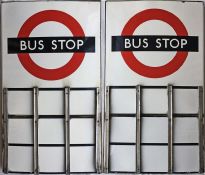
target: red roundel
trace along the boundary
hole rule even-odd
[[[138,60],[131,51],[122,51],[121,53],[124,60],[131,70],[145,77],[152,78],[160,78],[165,77],[175,72],[182,66],[186,59],[188,55],[188,52],[184,52],[178,51],[172,60],[168,63],[162,66],[154,67],[149,66],[145,65],[139,61]],[[137,27],[144,23],[145,22],[151,20],[159,20],[164,22],[168,24],[173,28],[177,35],[178,36],[188,36],[188,33],[184,25],[178,17],[171,13],[165,10],[159,9],[147,9],[134,15],[127,23],[123,29],[122,33],[120,34],[123,36],[128,36],[133,35],[133,34]]]
[[[64,25],[72,32],[73,36],[78,37],[84,37],[85,35],[83,30],[80,24],[73,17],[66,13],[61,11],[55,10],[46,10],[37,13],[28,18],[22,26],[18,34],[18,38],[28,38],[34,28],[43,23],[46,22],[52,21],[60,23]],[[41,79],[48,80],[58,80],[66,77],[70,75],[78,69],[84,59],[85,53],[74,53],[71,58],[64,66],[54,69],[50,69],[44,68],[38,65],[33,61],[28,53],[19,53],[18,56],[21,63],[26,70],[33,75]]]

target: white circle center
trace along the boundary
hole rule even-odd
[[[158,67],[166,64],[172,60],[176,53],[177,52],[159,51],[135,51],[137,52],[133,52],[133,53],[138,60],[145,65],[153,67]],[[168,24],[162,21],[156,20],[151,20],[142,24],[138,27],[136,29],[133,35],[176,35],[176,34],[173,28]]]
[[[41,67],[49,69],[55,69],[63,66],[67,63],[68,63],[71,58],[73,54],[74,53],[33,53],[29,55],[31,56],[31,57],[34,62]],[[52,22],[46,22],[41,24],[34,28],[34,29],[30,35],[29,37],[48,37],[69,36],[73,36],[70,30],[64,25],[60,23],[50,21]]]

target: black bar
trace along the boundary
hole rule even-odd
[[[131,35],[133,36],[112,36],[112,51],[116,52],[117,51],[183,51],[194,52],[198,52],[198,36],[190,36],[162,35],[134,35],[136,36]],[[168,40],[166,42],[166,44],[164,40]],[[173,46],[170,44],[174,44]]]
[[[95,52],[95,37],[86,37],[80,36],[78,37],[39,37],[19,38],[8,38],[8,54],[27,53],[71,53],[76,52],[80,53],[89,52]]]

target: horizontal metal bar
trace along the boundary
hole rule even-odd
[[[70,144],[70,147],[79,147],[92,146],[96,146],[96,144]]]
[[[137,143],[121,142],[111,142],[110,145],[117,145],[115,146],[119,145],[120,147],[120,145],[125,146],[135,146],[136,144]],[[141,146],[168,146],[168,143],[141,143]],[[29,144],[13,143],[9,143],[8,146],[25,147],[32,147],[33,145],[34,144]],[[64,144],[39,144],[39,147],[63,147],[66,145]],[[172,145],[177,146],[197,146],[200,144],[196,143],[175,143]],[[70,144],[70,147],[82,147],[91,146],[95,146],[95,144]]]
[[[90,90],[92,91],[96,90],[96,87],[88,87],[82,88],[78,87],[80,88],[75,87],[77,88],[73,87],[75,88],[70,88],[71,91],[79,91],[83,90],[85,91]],[[110,86],[111,89],[134,89],[137,87],[135,86]],[[165,89],[168,87],[166,86],[141,86],[142,89]],[[173,86],[173,89],[198,89],[198,86]],[[39,88],[39,91],[62,91],[65,89],[63,88]],[[33,88],[8,88],[8,91],[32,91]]]
[[[134,114],[128,113],[130,114],[126,113],[128,114],[124,113],[114,113],[109,115],[112,117],[136,117],[136,114],[132,113]]]
[[[96,89],[96,87],[74,87],[69,89],[71,90],[69,91],[95,91]],[[63,88],[39,88],[40,91],[55,91],[53,90],[58,91],[62,91],[65,89]]]
[[[184,113],[182,114],[176,113],[174,113],[173,116],[175,118],[190,118],[188,117],[193,118],[193,117],[196,118],[198,117],[198,114],[192,113],[186,113],[188,114]]]
[[[197,118],[198,116],[198,114],[194,113],[174,113],[173,116],[175,118],[187,118],[191,117],[190,118],[194,117]],[[156,118],[160,117],[158,118],[162,117],[167,118],[167,114],[152,113],[146,114],[148,113],[143,113],[142,112],[141,117],[151,117],[155,118],[158,117]],[[136,114],[134,113],[113,113],[109,115],[112,117],[136,117]]]
[[[168,146],[168,143],[143,143],[140,145],[145,146]],[[196,143],[173,143],[173,146],[197,146],[200,144]]]
[[[198,174],[200,173],[196,171],[193,171],[189,172],[173,172],[173,174]]]
[[[125,174],[135,174],[135,172],[131,171],[109,171],[109,173],[122,174],[122,173]],[[7,173],[16,174],[33,174],[33,172],[29,172],[17,171],[10,171]],[[191,172],[173,172],[173,174],[197,174],[200,172],[196,172],[195,171]],[[39,172],[39,174],[65,174],[65,172]],[[141,172],[141,174],[167,174],[167,172]],[[70,172],[70,174],[93,174],[97,172],[95,172]]]
[[[35,144],[30,144],[16,143],[8,143],[8,146],[23,147],[33,147],[34,145]]]
[[[15,174],[33,174],[35,172],[31,172],[17,171],[8,171],[8,173]]]
[[[65,144],[39,144],[39,147],[65,147]]]
[[[33,172],[29,172],[19,171],[10,171],[7,173],[16,174],[33,174]],[[39,172],[39,174],[65,174],[65,172]],[[70,172],[70,174],[93,174],[97,172],[95,172]]]
[[[169,172],[141,172],[141,174],[167,174]]]
[[[136,174],[136,172],[130,171],[110,171],[107,173],[118,174],[123,174],[121,173],[126,174]]]
[[[64,115],[39,115],[39,119],[64,119]]]
[[[70,115],[70,118],[73,119],[83,119],[86,118],[84,119],[88,118],[95,119],[96,117],[96,115]]]
[[[33,88],[8,88],[8,91],[33,91]]]
[[[39,174],[65,174],[65,172],[39,172]]]
[[[66,117],[63,115],[39,115],[39,118],[42,119],[63,119]],[[70,115],[70,118],[73,119],[85,119],[90,118],[93,119],[91,118],[95,119],[96,116],[94,115],[90,115],[84,114],[86,115]]]
[[[115,145],[130,146],[134,146],[137,144],[134,142],[110,142],[110,145]],[[168,143],[141,143],[141,146],[168,146]],[[196,143],[173,143],[174,146],[197,146],[200,144]]]
[[[8,119],[33,119],[33,115],[8,115]]]
[[[146,117],[161,118],[167,118],[167,114],[141,114],[141,117],[147,118]]]
[[[39,119],[63,119],[66,117],[63,115],[39,115]],[[9,115],[8,118],[11,119],[33,119],[33,115]],[[84,114],[86,115],[70,115],[71,120],[72,118],[75,119],[85,119],[89,118],[93,119],[91,118],[95,119],[96,115],[90,115]]]
[[[49,1],[47,0],[34,0],[36,1],[30,0],[23,1],[21,0],[10,0],[8,1],[1,1],[2,4],[16,3],[16,2],[20,3],[25,2],[32,2],[33,3],[44,2]],[[100,0],[78,0],[78,2],[100,2]],[[56,2],[56,0],[49,0],[51,2]],[[61,0],[61,2],[65,2],[68,0]],[[76,1],[74,0],[69,0],[72,1]]]
[[[70,174],[96,174],[98,172],[94,171],[92,172],[70,172]]]
[[[96,89],[96,87],[86,87],[80,88],[82,87],[77,88],[74,87],[69,89],[72,91],[95,91]],[[8,91],[31,91],[34,89],[32,88],[8,88]],[[39,88],[39,91],[62,91],[65,89],[63,88]]]
[[[141,88],[144,89],[165,89],[168,87],[166,86],[142,86],[141,84]],[[137,87],[135,86],[110,86],[111,89],[134,89]],[[198,86],[173,86],[173,89],[198,89]]]
[[[16,143],[9,143],[8,146],[24,147],[32,147],[35,145],[33,144]],[[39,144],[39,147],[65,147],[65,144]],[[95,144],[70,144],[70,147],[84,147],[91,146],[95,146]]]
[[[198,86],[173,86],[173,89],[191,89],[189,90],[194,89],[192,90],[197,89],[198,89]]]
[[[110,145],[117,145],[130,146],[135,146],[136,145],[135,141],[134,143],[129,142],[131,143],[127,142],[128,143],[123,142],[125,143],[121,142],[110,142]]]

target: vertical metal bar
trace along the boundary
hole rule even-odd
[[[141,173],[141,86],[139,85],[137,86],[136,87],[136,173],[139,174]]]
[[[64,105],[65,119],[65,123],[64,121],[65,127],[64,125],[65,129],[65,169],[66,175],[69,175],[70,173],[70,89],[69,87],[65,87],[64,94]]]
[[[105,155],[104,159],[105,173],[109,173],[109,151],[110,143],[109,145],[110,139],[110,132],[109,134],[110,130],[110,87],[108,87],[110,86],[106,87],[106,108],[105,123],[105,142],[104,147],[105,145],[105,152],[104,150]]]
[[[39,152],[38,154],[39,149],[37,148],[39,148],[38,139],[38,128],[39,122],[38,124],[39,119],[38,112],[38,99],[39,91],[37,87],[34,87],[33,90],[33,113],[34,117],[33,128],[33,141],[34,145],[33,152],[34,171],[34,174],[37,175],[39,174]]]
[[[3,172],[6,174],[8,174],[8,103],[7,98],[8,92],[6,88],[4,88],[3,93]]]
[[[204,143],[203,138],[203,132],[204,134],[203,129],[203,89],[202,87],[198,87],[198,104],[199,102],[198,106],[199,104],[198,113],[198,119],[199,135],[199,173],[203,173],[204,171],[204,162],[203,147]]]
[[[95,108],[96,120],[96,137],[95,135],[96,141],[96,169],[97,173],[100,173],[101,171],[101,156],[102,148],[101,150],[102,142],[101,144],[102,138],[101,136],[102,132],[101,133],[102,124],[100,114],[100,99],[99,101],[100,93],[99,88],[96,88],[95,101],[96,110]]]
[[[173,173],[173,89],[172,85],[168,85],[168,89],[167,87],[168,93],[168,172],[169,174]]]

